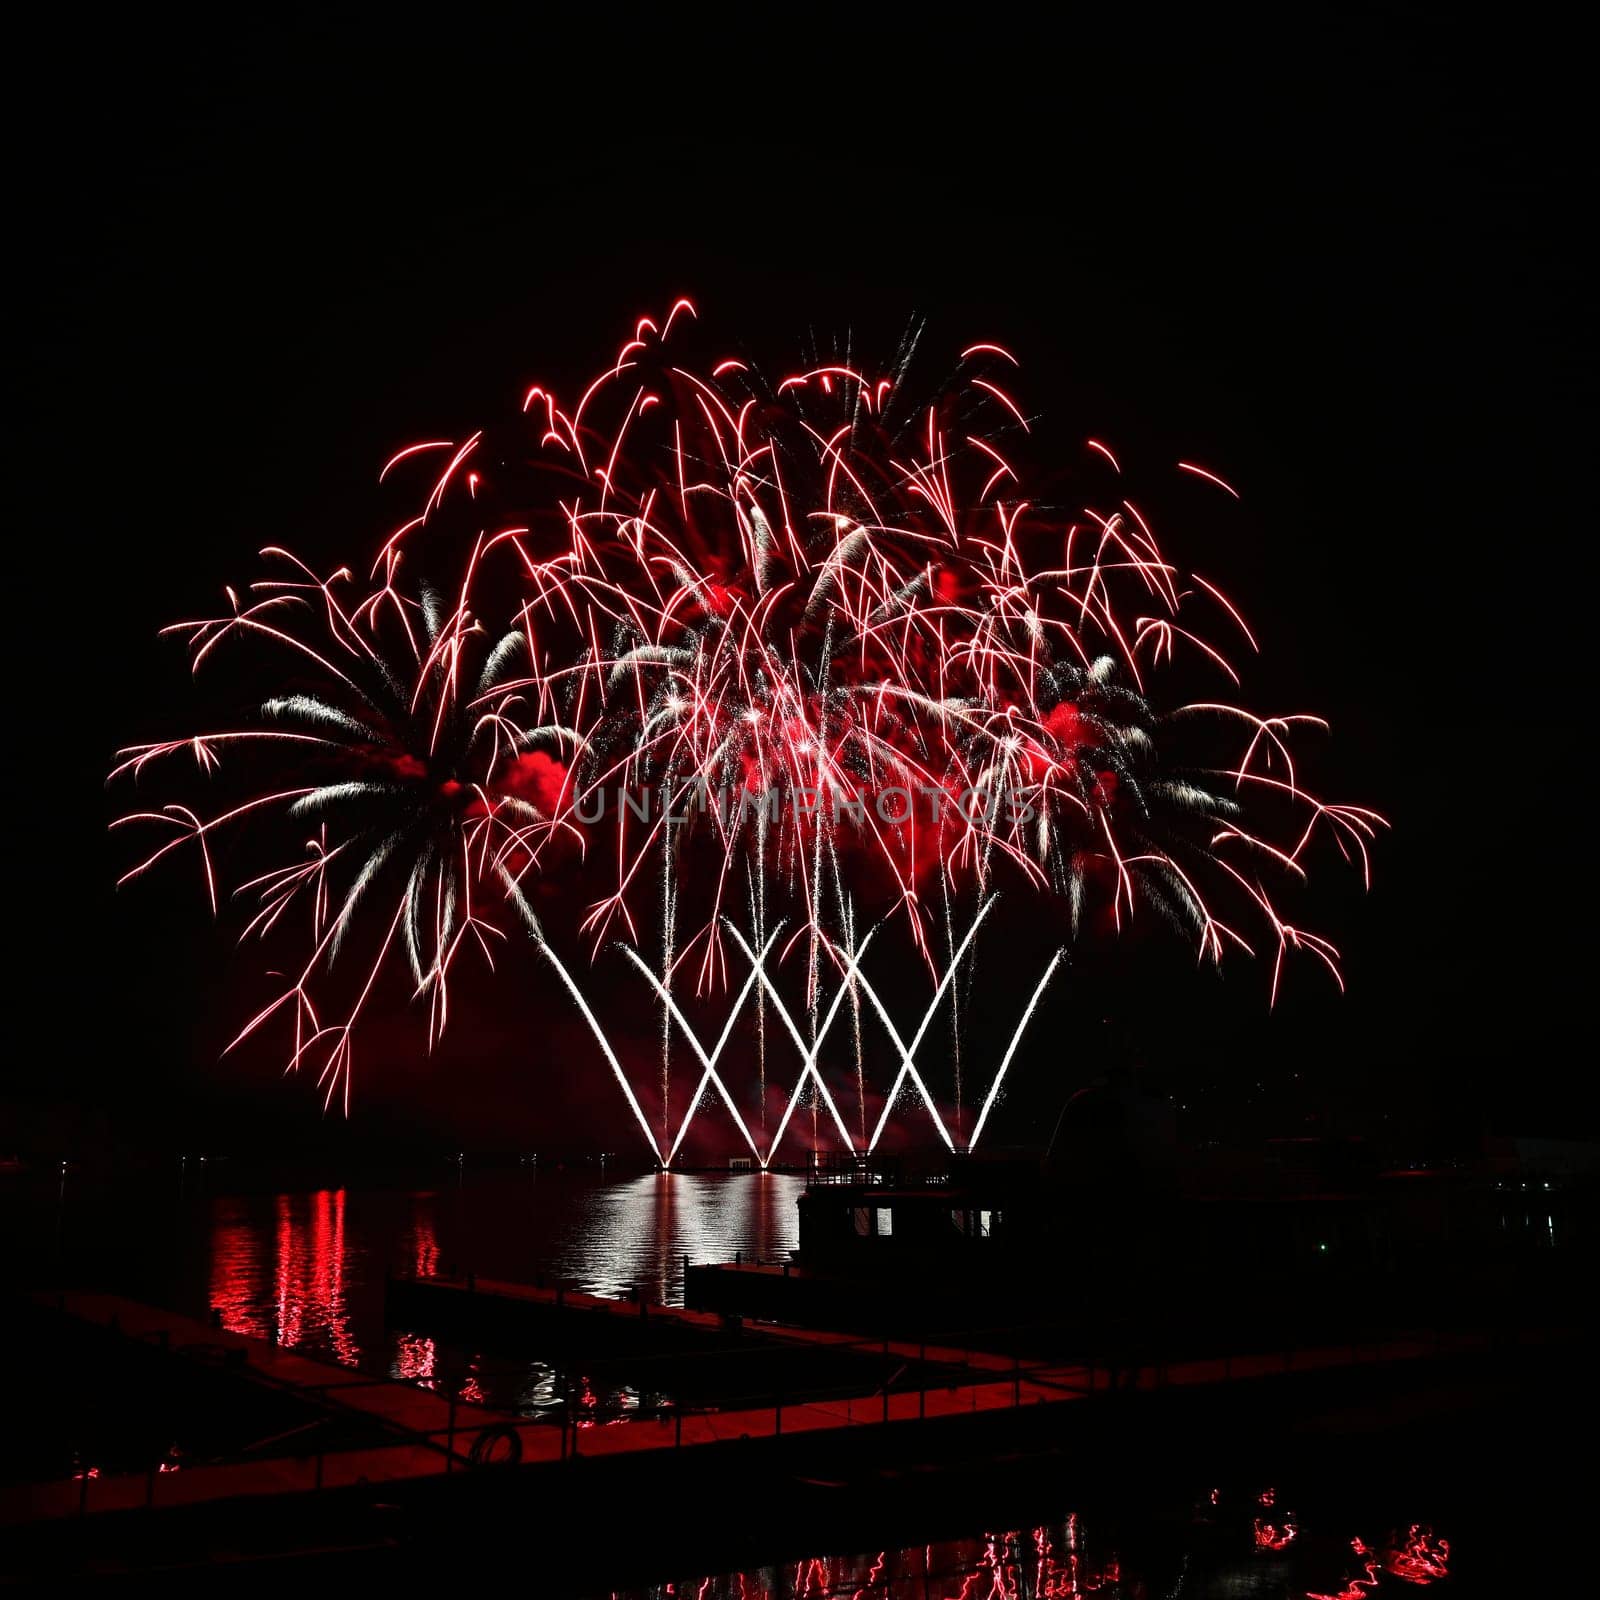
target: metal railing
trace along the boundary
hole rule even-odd
[[[248,1381],[327,1407],[326,1414],[230,1453],[184,1464],[183,1470],[261,1468],[270,1460],[273,1491],[318,1491],[356,1482],[358,1457],[393,1448],[420,1449],[438,1457],[440,1473],[520,1463],[543,1429],[560,1430],[555,1450],[533,1449],[534,1460],[582,1460],[585,1434],[622,1423],[671,1427],[673,1450],[685,1448],[685,1425],[719,1418],[727,1432],[691,1428],[690,1446],[758,1437],[781,1439],[807,1414],[804,1430],[922,1423],[965,1413],[1001,1413],[1039,1404],[1179,1386],[1209,1387],[1253,1378],[1494,1349],[1497,1336],[1485,1332],[1395,1331],[1307,1347],[1179,1358],[1023,1356],[1022,1348],[1049,1331],[1042,1325],[980,1328],[913,1341],[845,1336],[774,1334],[694,1351],[654,1352],[586,1361],[585,1382],[613,1374],[656,1393],[655,1399],[614,1402],[563,1397],[559,1404],[525,1416],[437,1390],[435,1380],[357,1374],[312,1384],[285,1378],[250,1363],[242,1350],[222,1364],[237,1362]],[[447,1409],[443,1428],[423,1428],[339,1401],[354,1390],[413,1387],[443,1402]],[[77,1515],[88,1514],[98,1493],[104,1509],[129,1509],[128,1487],[138,1473],[95,1474],[79,1472]],[[716,1402],[688,1403],[667,1390],[694,1390],[695,1366],[717,1373]],[[373,1442],[328,1449],[327,1430],[356,1422]],[[199,1346],[174,1346],[163,1328],[130,1337],[164,1348],[175,1361],[197,1354]],[[143,1506],[154,1509],[168,1468],[153,1460],[144,1474]],[[876,1371],[829,1382],[840,1361],[873,1361]],[[316,1450],[264,1456],[261,1451],[299,1437],[316,1441]],[[667,1448],[661,1438],[636,1444],[644,1450]],[[251,1492],[244,1483],[218,1494]]]

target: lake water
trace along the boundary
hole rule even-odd
[[[625,1371],[591,1381],[591,1370],[538,1349],[485,1350],[385,1321],[385,1274],[470,1269],[482,1277],[560,1281],[595,1294],[681,1301],[684,1260],[782,1259],[796,1242],[799,1177],[750,1174],[609,1175],[599,1169],[476,1171],[444,1167],[418,1182],[261,1186],[186,1169],[170,1181],[117,1190],[69,1175],[66,1184],[34,1182],[8,1196],[10,1245],[28,1277],[110,1287],[330,1361],[534,1415],[575,1394],[624,1408],[654,1399],[627,1386]],[[758,1600],[860,1596],[864,1600],[970,1600],[1041,1596],[1336,1596],[1343,1600],[1410,1594],[1431,1583],[1451,1594],[1484,1592],[1450,1565],[1486,1556],[1484,1502],[1525,1476],[1513,1452],[1480,1457],[1463,1489],[1467,1450],[1433,1428],[1411,1435],[1415,1460],[1373,1457],[1382,1485],[1360,1473],[1341,1487],[1311,1473],[1315,1458],[1261,1460],[1257,1477],[1220,1488],[1196,1481],[1149,1496],[1121,1492],[1098,1506],[1016,1507],[1016,1524],[944,1522],[934,1543],[811,1555],[738,1570],[684,1572],[628,1596]]]
[[[681,1302],[685,1262],[784,1258],[797,1242],[796,1199],[804,1181],[793,1175],[755,1173],[607,1175],[597,1169],[442,1172],[436,1182],[389,1186],[329,1184],[264,1192],[218,1189],[214,1173],[189,1168],[171,1182],[111,1192],[70,1177],[63,1192],[36,1190],[23,1231],[26,1255],[55,1254],[67,1279],[109,1287],[349,1367],[417,1381],[529,1414],[557,1405],[569,1378],[587,1393],[584,1373],[565,1373],[535,1352],[514,1355],[451,1344],[427,1330],[385,1323],[385,1275],[471,1270],[484,1278],[561,1282],[591,1294],[622,1298],[639,1291],[655,1303]],[[622,1385],[600,1397],[626,1406],[640,1397]]]
[[[682,1577],[635,1590],[609,1590],[612,1600],[938,1600],[1175,1600],[1182,1596],[1232,1600],[1370,1600],[1426,1590],[1444,1597],[1463,1592],[1451,1579],[1450,1540],[1423,1524],[1365,1533],[1303,1526],[1272,1486],[1249,1490],[1203,1489],[1190,1506],[1134,1505],[1117,1512],[1058,1515],[1045,1522],[848,1555],[821,1554],[727,1573]]]

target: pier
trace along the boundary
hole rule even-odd
[[[16,1485],[0,1491],[0,1524],[18,1524],[187,1507],[248,1497],[283,1497],[505,1469],[556,1471],[579,1460],[676,1459],[762,1440],[782,1453],[800,1445],[842,1446],[865,1430],[920,1431],[929,1437],[953,1425],[1027,1418],[1031,1427],[1065,1421],[1072,1408],[1097,1409],[1130,1399],[1272,1385],[1286,1379],[1487,1354],[1495,1342],[1482,1333],[1414,1333],[1378,1341],[1139,1364],[1006,1357],[993,1349],[877,1339],[771,1324],[734,1328],[714,1314],[567,1293],[563,1290],[481,1280],[427,1278],[396,1286],[411,1310],[497,1328],[529,1318],[581,1318],[587,1343],[597,1326],[632,1333],[632,1358],[691,1375],[709,1361],[728,1374],[749,1362],[754,1390],[773,1391],[763,1403],[710,1406],[667,1401],[627,1412],[565,1405],[555,1415],[530,1418],[445,1396],[422,1383],[364,1375],[114,1295],[76,1292],[32,1297],[41,1308],[158,1350],[174,1361],[198,1361],[300,1401],[359,1438],[339,1449],[322,1442],[322,1428],[308,1424],[268,1453],[102,1476],[91,1462],[71,1481]],[[644,1349],[645,1329],[670,1348]]]

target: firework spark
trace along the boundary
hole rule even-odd
[[[434,1040],[448,1021],[448,973],[464,948],[490,963],[512,920],[534,927],[529,889],[562,852],[582,855],[571,932],[628,940],[662,1007],[661,1139],[656,1138],[609,1045],[607,1055],[656,1154],[675,1152],[701,1099],[714,1088],[754,1153],[769,1158],[717,1067],[740,1009],[753,997],[758,1041],[770,1009],[793,1035],[805,1065],[776,1137],[810,1078],[848,1145],[874,1145],[904,1083],[917,1088],[946,1144],[954,1139],[913,1059],[995,894],[1006,887],[1059,907],[1063,940],[1155,920],[1179,929],[1212,964],[1230,948],[1268,956],[1275,1000],[1288,953],[1307,952],[1339,979],[1338,951],[1286,912],[1324,846],[1368,872],[1378,813],[1318,799],[1304,786],[1292,745],[1321,719],[1250,712],[1236,697],[1257,638],[1220,586],[1170,559],[1130,489],[1128,454],[1094,438],[1046,475],[1048,504],[1024,488],[1040,447],[1037,420],[1013,392],[1018,359],[996,343],[968,345],[942,385],[921,382],[916,335],[880,371],[845,348],[771,378],[745,359],[690,360],[695,308],[681,300],[659,321],[643,317],[612,363],[568,403],[536,384],[509,425],[402,447],[379,479],[411,500],[363,582],[269,551],[283,575],[258,583],[223,616],[182,624],[196,669],[245,643],[277,655],[285,687],[248,726],[124,750],[112,776],[130,778],[188,756],[205,792],[239,768],[251,787],[208,815],[184,796],[117,820],[166,832],[128,877],[193,844],[214,910],[222,899],[214,843],[223,830],[289,833],[304,852],[247,877],[235,892],[255,901],[244,934],[263,937],[298,916],[310,956],[238,1037],[292,1017],[291,1067],[314,1061],[328,1092],[349,1092],[352,1032],[394,951],[403,951]],[[856,926],[900,925],[937,983],[933,1002],[909,1045],[862,974]],[[852,1138],[816,1064],[822,1038],[848,997],[856,1037],[858,1135]],[[894,1045],[899,1071],[871,1138],[859,1061],[863,995]],[[730,939],[750,966],[716,1048],[702,1048],[674,996],[729,985]],[[666,1059],[675,1026],[700,1059],[701,1079],[674,1137]],[[354,1001],[329,1011],[312,993],[345,946],[361,946]],[[769,967],[803,952],[804,1020],[782,1002]],[[402,573],[459,562],[447,607]],[[1210,468],[1177,462],[1194,495],[1239,492]],[[1014,1037],[977,1119],[982,1130],[1017,1045]],[[1202,674],[1226,686],[1219,697],[1182,692]],[[1022,1017],[1025,1027],[1060,961],[1054,957]],[[766,1125],[764,1044],[756,1118]],[[566,966],[558,972],[600,1032]],[[840,983],[823,1020],[828,973]]]
[[[571,730],[526,719],[516,690],[496,695],[494,683],[511,669],[524,638],[513,630],[492,644],[464,595],[449,611],[427,592],[412,597],[399,585],[392,556],[382,581],[359,593],[347,568],[324,577],[286,550],[264,552],[280,575],[261,579],[242,598],[231,589],[227,614],[173,625],[166,631],[187,636],[195,672],[241,643],[264,647],[280,659],[291,691],[267,700],[249,726],[125,748],[110,777],[132,779],[187,758],[208,790],[238,773],[250,792],[203,819],[195,805],[177,801],[120,816],[113,826],[155,828],[166,836],[120,880],[136,878],[184,844],[197,847],[213,912],[220,898],[213,849],[218,836],[245,822],[276,843],[276,857],[233,891],[251,906],[240,937],[264,939],[297,920],[309,949],[292,980],[245,1024],[229,1049],[285,1015],[291,1027],[290,1069],[314,1063],[327,1095],[349,1094],[353,1032],[385,968],[402,951],[415,997],[427,997],[429,1042],[442,1032],[449,1018],[449,974],[464,950],[475,949],[492,968],[508,907],[536,929],[529,903],[509,865],[508,842],[534,837],[559,807],[559,754],[576,740]],[[334,1013],[316,998],[319,979],[338,965],[355,968],[354,998]]]

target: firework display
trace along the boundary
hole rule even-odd
[[[703,1097],[715,1090],[758,1162],[769,1162],[807,1091],[848,1148],[871,1149],[908,1084],[951,1149],[980,1137],[1022,1033],[1064,956],[1052,957],[967,1129],[952,1133],[913,1058],[937,1016],[959,1024],[961,960],[998,896],[1028,898],[1057,922],[1061,945],[1161,922],[1215,964],[1231,949],[1264,957],[1276,999],[1287,954],[1301,950],[1339,980],[1337,950],[1288,910],[1320,850],[1368,870],[1377,812],[1318,799],[1303,785],[1292,740],[1326,726],[1314,715],[1253,713],[1236,699],[1256,638],[1218,584],[1168,557],[1109,443],[1074,440],[1039,503],[1026,484],[1047,429],[1016,394],[1016,357],[992,342],[968,346],[940,384],[921,383],[917,337],[881,372],[847,353],[771,377],[744,359],[694,360],[696,310],[681,300],[659,319],[643,318],[608,368],[570,399],[534,385],[514,418],[464,439],[424,439],[395,453],[379,477],[408,508],[357,567],[326,573],[281,548],[264,552],[269,572],[217,617],[178,624],[194,664],[277,686],[239,726],[128,747],[112,779],[172,787],[115,822],[152,836],[127,878],[188,850],[214,910],[240,901],[244,936],[298,950],[282,981],[234,1041],[281,1028],[288,1058],[349,1104],[355,1029],[392,973],[406,972],[431,1044],[450,1019],[450,974],[466,953],[491,972],[513,933],[529,935],[584,1015],[657,1159],[672,1160]],[[662,1074],[657,1115],[648,1115],[570,967],[574,947],[594,953],[622,941],[661,1010]],[[908,946],[931,977],[932,1001],[908,1043],[862,967],[873,942]],[[754,1029],[758,1093],[743,1109],[720,1066],[743,1010]],[[765,1052],[773,1028],[798,1051],[801,1074],[768,1127]],[[874,1126],[863,1064],[863,1028],[882,1026],[897,1069]],[[819,1063],[834,1029],[852,1038],[855,1106],[847,1118]],[[680,1035],[701,1069],[688,1107],[673,1107],[666,1062]],[[716,1046],[703,1046],[682,1006],[714,994],[730,1007]],[[1194,495],[1236,495],[1217,473],[1179,462]],[[1218,687],[1200,698],[1163,692],[1209,676]]]

